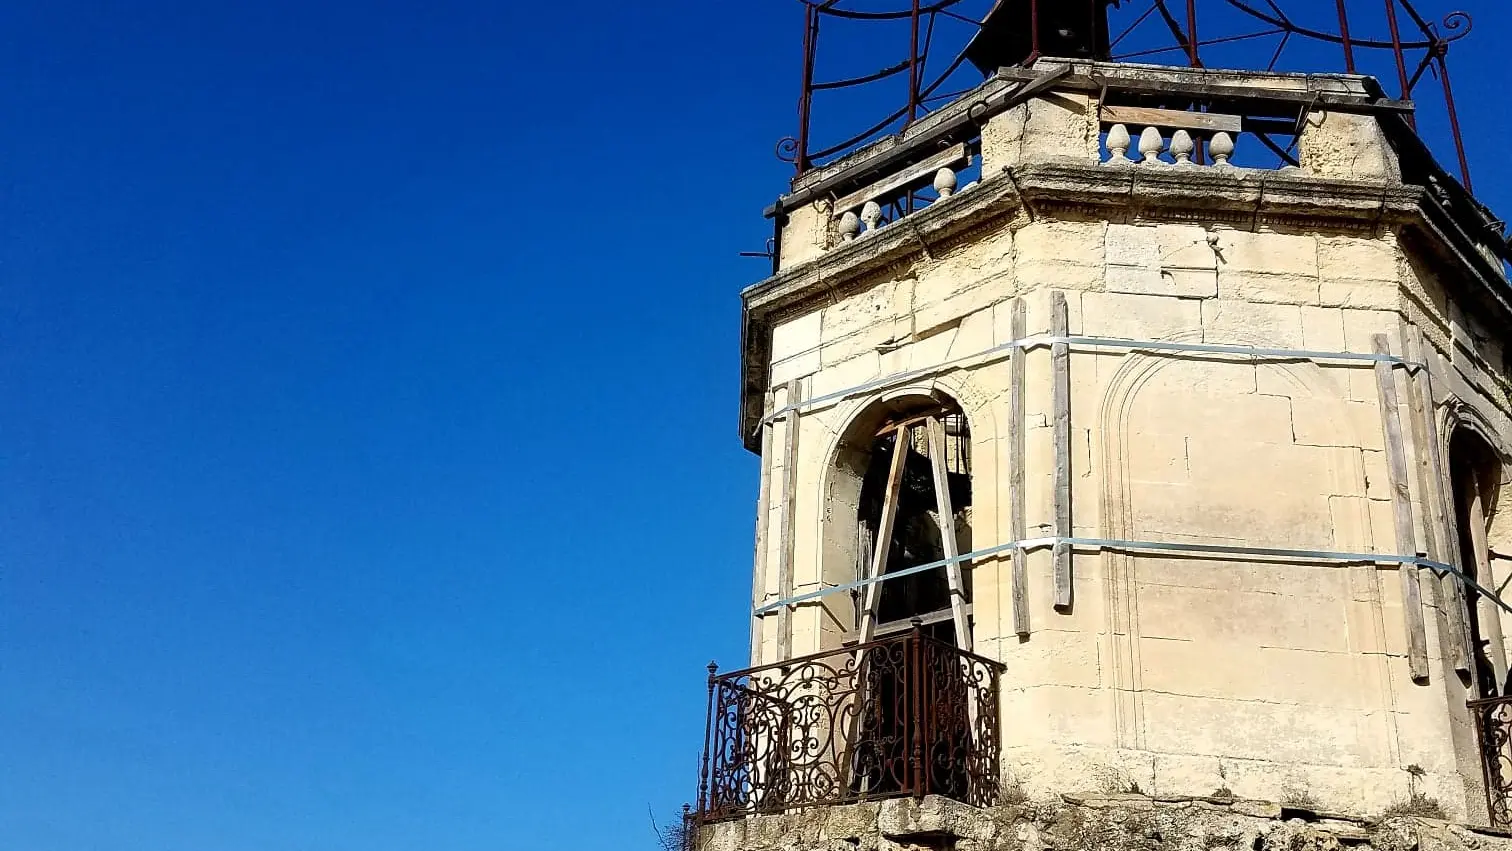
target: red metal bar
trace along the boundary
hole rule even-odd
[[[1397,0],[1385,0],[1385,7],[1392,44],[1392,48],[1398,73],[1400,86],[1400,98],[1404,100],[1410,99],[1410,90],[1399,26],[1396,7]],[[1411,128],[1416,129],[1415,114],[1408,113],[1405,117]]]
[[[920,85],[918,64],[919,40],[920,0],[911,0],[910,17],[909,91],[908,96],[908,116],[904,126],[911,125],[916,118],[918,106]]]
[[[1336,4],[1340,23],[1340,34],[1345,57],[1347,73],[1354,74],[1356,70],[1353,48],[1353,44],[1350,33],[1346,4],[1346,0],[1336,0]]]
[[[1187,0],[1187,34],[1189,61],[1191,67],[1196,68],[1202,67],[1198,49],[1198,38],[1196,8],[1196,0]]]
[[[1039,23],[1039,0],[1031,0],[1030,4],[1031,18],[1030,24],[1031,32],[1031,52],[1027,64],[1032,64],[1041,54]]]
[[[1469,166],[1454,98],[1446,60],[1447,42],[1440,42],[1434,49],[1445,99],[1448,117],[1459,163],[1462,183],[1467,192],[1473,192]]]
[[[802,89],[799,106],[799,129],[794,160],[797,172],[801,174],[811,167],[809,154],[810,130],[813,90],[813,79],[819,24],[819,10],[813,6],[805,3],[804,61],[802,75]]]

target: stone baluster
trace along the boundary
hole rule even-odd
[[[1232,167],[1229,161],[1235,149],[1234,139],[1229,133],[1220,131],[1214,134],[1209,141],[1208,149],[1214,160],[1214,165],[1222,167]]]
[[[1192,166],[1192,156],[1195,149],[1195,144],[1189,132],[1184,129],[1178,129],[1171,138],[1170,151],[1177,166]]]
[[[1104,163],[1110,165],[1127,165],[1129,161],[1127,155],[1133,141],[1125,124],[1115,124],[1107,131],[1106,144],[1109,154],[1109,159]]]
[[[859,235],[861,228],[861,222],[859,216],[853,211],[846,211],[841,217],[839,223],[838,230],[842,240],[848,242],[853,240]]]
[[[1164,140],[1159,130],[1154,127],[1146,127],[1140,135],[1138,149],[1143,158],[1143,164],[1161,164],[1159,157],[1165,146]]]
[[[955,192],[957,184],[957,175],[952,169],[945,167],[937,171],[933,180],[933,186],[940,199],[948,198]]]
[[[880,205],[875,201],[867,201],[862,208],[860,215],[860,219],[865,223],[867,232],[871,232],[879,229],[882,225],[882,211]]]

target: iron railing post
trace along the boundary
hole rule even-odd
[[[709,812],[712,808],[712,802],[709,798],[709,781],[713,756],[711,749],[711,743],[717,674],[718,669],[717,662],[711,661],[707,667],[708,673],[708,698],[703,758],[701,766],[698,798],[700,814]]]

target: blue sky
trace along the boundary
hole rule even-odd
[[[739,289],[764,274],[764,261],[739,258],[770,235],[760,213],[790,174],[772,155],[775,138],[792,131],[800,15],[795,1],[623,3],[88,3],[59,0],[0,9],[0,293],[0,836],[16,851],[242,851],[653,847],[646,807],[667,818],[694,793],[707,660],[737,664],[744,655],[756,463],[736,437]],[[1481,195],[1507,214],[1506,113],[1481,106],[1512,83],[1493,40],[1512,26],[1505,6],[1467,1],[1482,34],[1455,50],[1455,75]]]

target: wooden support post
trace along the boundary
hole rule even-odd
[[[1065,342],[1054,342],[1051,351],[1053,376],[1054,478],[1054,534],[1058,537],[1072,536],[1071,501],[1071,459],[1069,345]],[[1072,578],[1071,549],[1069,544],[1057,543],[1053,548],[1054,605],[1061,609],[1069,608],[1072,602]],[[1057,290],[1052,293],[1052,335],[1063,338],[1069,335],[1068,309],[1064,293]]]
[[[799,412],[795,409],[799,400],[800,380],[794,379],[787,383],[785,404],[789,409],[784,418],[785,428],[785,440],[783,476],[784,494],[780,528],[781,544],[778,579],[780,598],[785,600],[793,596],[794,586],[793,572],[795,544],[798,452],[799,446]],[[793,658],[792,639],[793,619],[791,606],[785,605],[779,610],[778,629],[778,659]]]
[[[1393,365],[1385,361],[1377,361],[1374,367],[1382,416],[1393,513],[1396,549],[1399,554],[1412,556],[1417,554],[1413,524],[1407,463],[1404,450],[1396,385]],[[1398,570],[1402,588],[1402,605],[1407,638],[1410,676],[1417,682],[1427,682],[1429,673],[1427,656],[1426,631],[1417,565],[1401,564]],[[1375,334],[1371,340],[1375,354],[1391,355],[1390,347],[1385,334]]]
[[[767,393],[763,414],[761,445],[761,461],[754,546],[752,603],[754,609],[763,604],[766,594],[767,560],[767,536],[769,524],[771,479],[771,470],[775,460],[772,456],[773,450],[773,425],[764,419],[771,414],[773,403],[773,395],[770,389]],[[750,659],[752,666],[760,665],[764,639],[763,618],[752,616],[752,625]]]
[[[1010,376],[1010,406],[1009,429],[1011,456],[1009,491],[1011,520],[1010,533],[1016,542],[1027,538],[1026,510],[1024,502],[1025,484],[1025,365],[1026,352],[1022,347],[1011,351]],[[1011,592],[1014,629],[1018,636],[1027,637],[1031,632],[1028,585],[1027,556],[1022,548],[1015,548],[1012,552]],[[1027,333],[1025,306],[1022,299],[1015,299],[1012,304],[1010,333],[1014,341],[1023,340]]]
[[[948,472],[946,468],[946,437],[943,424],[938,417],[931,416],[926,423],[927,439],[939,520],[939,528],[944,558],[955,558],[960,552],[955,532],[954,510],[949,489]],[[958,648],[971,652],[973,646],[967,606],[962,564],[954,561],[946,567],[952,615]]]
[[[1486,534],[1487,526],[1479,481],[1474,481],[1466,498],[1466,521],[1469,526],[1476,578],[1489,589],[1495,585],[1490,573],[1489,552]],[[1482,633],[1486,636],[1498,692],[1504,692],[1507,682],[1508,663],[1501,624],[1501,613],[1499,607],[1482,600],[1478,605],[1478,613],[1482,619]]]
[[[866,578],[873,579],[882,576],[886,568],[897,512],[904,469],[910,448],[910,427],[904,426],[896,429],[894,450],[870,569]],[[877,612],[881,589],[880,581],[865,586],[863,610],[857,643],[865,644],[873,640],[877,619]]]
[[[1458,564],[1456,533],[1445,510],[1446,486],[1435,418],[1431,379],[1421,333],[1418,328],[1404,324],[1405,358],[1422,365],[1408,380],[1409,403],[1421,498],[1424,509],[1423,522],[1427,557],[1440,562]],[[1435,600],[1443,610],[1448,630],[1449,655],[1455,671],[1467,673],[1471,670],[1468,640],[1468,624],[1465,616],[1463,588],[1453,575],[1444,575],[1431,585]]]

